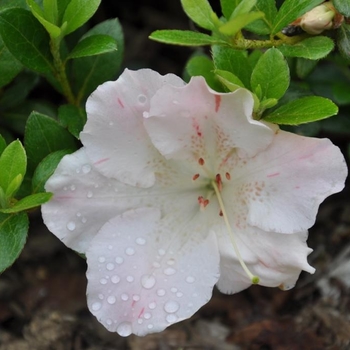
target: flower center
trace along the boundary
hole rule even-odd
[[[236,242],[235,236],[228,218],[224,203],[222,198],[221,193],[223,189],[223,183],[221,174],[218,173],[213,180],[213,176],[208,185],[208,187],[213,190],[217,198],[220,209],[219,215],[223,217],[231,242],[237,257],[243,269],[253,284],[258,284],[260,280],[258,276],[253,275],[245,263],[240,253],[238,246]],[[209,203],[209,197],[205,198],[202,196],[198,196],[198,202],[202,211]],[[203,158],[199,158],[198,162],[200,166],[204,167],[205,163]],[[229,172],[225,172],[225,177],[228,181],[232,178]],[[192,179],[197,180],[200,176],[200,174],[195,174]],[[209,176],[209,172],[205,169],[208,174]]]

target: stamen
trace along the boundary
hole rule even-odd
[[[194,175],[192,179],[194,181],[199,178],[200,174],[198,174],[198,173]]]
[[[253,284],[258,284],[260,280],[258,276],[252,274],[245,263],[239,251],[237,244],[235,240],[235,237],[230,224],[228,218],[224,205],[221,195],[220,190],[217,183],[217,180],[213,181],[212,180],[212,185],[215,191],[219,204],[225,223],[229,234],[229,236],[235,252],[240,263],[242,267]]]
[[[228,181],[229,179],[230,181],[231,177],[230,173],[226,172],[225,176]]]
[[[202,210],[203,209],[209,204],[209,199],[204,199],[204,197],[203,196],[199,196],[198,198],[198,202]]]
[[[204,159],[203,158],[199,158],[198,161],[199,165],[203,166],[205,163]]]
[[[217,174],[215,180],[218,186],[218,189],[221,193],[222,189],[222,184],[221,175],[219,174]]]

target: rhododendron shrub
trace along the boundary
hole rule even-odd
[[[299,136],[279,129],[276,125],[253,119],[254,100],[249,90],[239,89],[231,93],[219,93],[209,88],[202,77],[193,77],[188,84],[172,74],[162,76],[152,70],[145,69],[137,71],[125,70],[116,82],[105,82],[90,96],[86,105],[88,120],[80,136],[83,148],[63,158],[46,185],[46,190],[54,194],[53,199],[41,208],[44,220],[49,229],[69,247],[87,256],[87,296],[89,309],[108,330],[127,336],[133,333],[139,335],[160,331],[174,323],[190,317],[210,299],[214,285],[225,294],[237,293],[255,283],[265,286],[286,289],[293,287],[301,271],[315,272],[306,260],[311,251],[306,242],[309,228],[313,225],[319,205],[327,196],[342,190],[347,172],[342,154],[329,140]]]

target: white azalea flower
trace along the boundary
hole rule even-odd
[[[215,284],[223,293],[235,293],[257,282],[264,286],[288,288],[293,287],[302,269],[313,274],[314,270],[308,263],[307,229],[313,225],[319,204],[328,196],[342,189],[347,172],[343,156],[329,140],[304,137],[281,131],[278,127],[252,119],[253,101],[250,92],[241,89],[231,93],[218,93],[210,89],[202,77],[194,77],[188,85],[174,75],[162,76],[152,70],[126,71],[116,81],[103,84],[89,97],[87,104],[88,121],[80,137],[84,147],[73,154],[64,157],[46,186],[46,190],[54,193],[54,200],[42,206],[43,217],[48,228],[68,246],[87,255],[88,305],[90,310],[107,329],[126,337],[132,333],[139,335],[160,331],[173,323],[188,318],[210,299]]]

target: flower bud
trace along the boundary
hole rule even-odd
[[[316,7],[302,16],[300,22],[300,27],[306,32],[310,34],[316,35],[321,33],[325,30],[333,28],[333,19],[336,12],[333,6],[328,2],[326,2]]]

